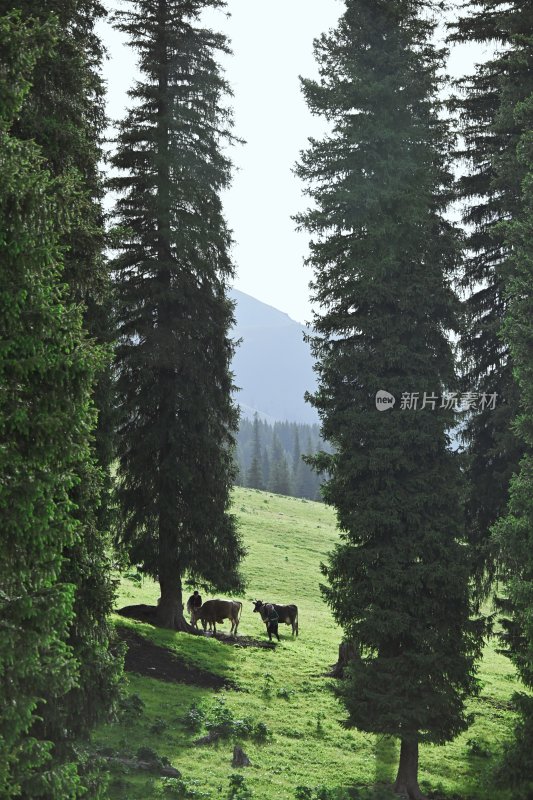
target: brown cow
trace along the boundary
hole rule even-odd
[[[236,636],[242,610],[242,602],[231,600],[211,599],[204,602],[200,608],[193,609],[191,615],[191,624],[196,627],[196,622],[200,619],[205,633],[208,623],[212,624],[216,634],[216,623],[220,624],[226,619],[230,620],[231,624],[230,633]]]
[[[278,615],[280,623],[290,624],[292,627],[292,635],[298,636],[298,610],[297,606],[293,604],[289,605],[281,605],[273,603],[265,603],[259,600],[254,601],[254,607],[253,611],[261,614],[262,621],[266,623],[268,622],[268,615],[266,611],[266,607],[272,605]]]

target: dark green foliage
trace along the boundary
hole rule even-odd
[[[245,777],[237,773],[230,774],[229,783],[229,790],[226,796],[228,800],[250,800],[254,797],[251,791],[246,785]]]
[[[292,495],[292,490],[287,459],[284,453],[278,438],[274,435],[272,450],[268,489],[272,492],[285,495]]]
[[[182,778],[164,778],[162,781],[162,796],[171,800],[200,800],[204,798],[207,800],[211,800],[212,796],[210,792],[204,792],[197,787],[197,781],[188,781]]]
[[[464,700],[475,691],[474,664],[480,653],[479,626],[471,623],[468,584],[469,553],[463,541],[459,466],[449,448],[448,430],[454,425],[453,413],[441,407],[402,411],[400,401],[403,392],[440,395],[456,386],[453,357],[446,331],[457,328],[458,303],[449,284],[458,260],[458,235],[443,215],[451,195],[452,179],[446,157],[452,142],[436,102],[442,56],[431,44],[434,26],[426,12],[431,5],[412,0],[348,0],[337,30],[314,43],[321,80],[303,80],[303,91],[312,113],[324,115],[331,123],[333,133],[322,141],[313,140],[298,169],[316,206],[297,219],[313,236],[309,261],[314,268],[314,298],[323,312],[315,318],[312,342],[320,385],[311,401],[320,413],[323,435],[335,452],[317,454],[313,464],[331,475],[322,488],[325,500],[336,507],[342,540],[322,569],[329,583],[322,591],[336,618],[359,652],[339,690],[353,724],[362,730],[401,737],[403,746],[396,788],[418,798],[415,757],[419,741],[446,742],[468,726]],[[394,409],[381,413],[375,409],[375,394],[382,388],[398,398]]]
[[[506,749],[502,763],[496,776],[496,786],[512,787],[513,800],[530,800],[533,794],[533,697],[522,693],[514,696],[514,703],[520,717],[515,730],[515,739],[512,746]]]
[[[81,311],[69,302],[67,289],[62,283],[62,241],[76,220],[77,175],[67,172],[61,180],[52,178],[35,143],[21,141],[13,134],[12,125],[30,88],[36,61],[53,50],[56,30],[50,25],[23,22],[19,13],[0,16],[0,131],[2,158],[0,162],[0,320],[2,347],[0,362],[0,463],[0,505],[2,509],[0,580],[0,795],[4,798],[73,798],[87,794],[77,771],[84,768],[76,752],[63,753],[59,736],[45,737],[37,720],[43,710],[42,699],[47,698],[47,708],[64,705],[77,680],[77,666],[66,640],[73,617],[74,587],[64,582],[63,555],[65,548],[74,548],[83,533],[72,498],[80,482],[80,464],[89,472],[93,469],[89,443],[95,420],[90,396],[96,371],[101,368],[101,353],[83,337]]]
[[[121,418],[119,433],[119,498],[122,514],[121,539],[133,564],[141,564],[143,571],[159,579],[161,594],[159,609],[161,625],[184,627],[180,579],[187,571],[190,578],[228,592],[243,586],[237,569],[244,551],[229,509],[229,496],[234,477],[233,450],[238,414],[231,398],[232,378],[229,368],[234,346],[228,334],[234,309],[225,292],[233,271],[229,253],[231,238],[223,217],[219,194],[230,182],[230,161],[222,154],[221,145],[233,141],[230,115],[224,104],[229,90],[216,62],[217,54],[229,51],[224,37],[201,26],[199,17],[204,8],[222,8],[220,0],[184,3],[173,0],[137,0],[118,16],[118,25],[138,52],[142,78],[129,93],[133,104],[119,130],[118,147],[112,162],[120,173],[111,183],[120,196],[116,206],[118,256],[114,261],[119,319],[118,388]]]
[[[55,47],[41,54],[30,91],[12,130],[21,139],[34,141],[41,146],[47,168],[55,177],[73,170],[79,177],[76,205],[77,211],[63,237],[65,248],[65,278],[74,299],[83,303],[85,324],[91,335],[105,341],[112,339],[109,316],[109,284],[107,268],[103,254],[104,242],[103,215],[101,205],[103,187],[99,164],[102,158],[101,141],[105,127],[105,90],[100,72],[103,56],[102,45],[95,31],[95,23],[107,13],[97,0],[0,0],[0,14],[14,7],[20,10],[23,16],[44,21],[52,18],[58,26]]]
[[[467,203],[464,221],[468,226],[462,284],[467,296],[465,303],[466,317],[461,339],[465,391],[498,393],[497,410],[476,414],[468,422],[465,432],[468,456],[467,527],[472,541],[478,548],[477,576],[480,590],[489,585],[484,579],[493,575],[495,552],[490,548],[490,527],[505,510],[511,476],[517,467],[523,448],[511,424],[518,410],[518,393],[513,374],[513,362],[508,345],[501,335],[507,305],[506,284],[509,268],[510,244],[500,220],[514,218],[521,205],[520,188],[523,170],[515,156],[517,144],[524,129],[524,121],[514,114],[514,107],[526,98],[531,90],[531,65],[512,56],[521,37],[530,33],[533,21],[530,3],[521,1],[509,3],[498,0],[476,0],[465,4],[464,15],[453,28],[453,39],[462,42],[480,42],[495,50],[494,54],[477,68],[476,73],[458,82],[462,93],[453,103],[460,113],[460,128],[465,147],[457,156],[465,160],[467,170],[459,184],[461,199]]]
[[[264,743],[270,738],[271,734],[266,723],[262,722],[258,722],[253,731],[253,737],[257,742]]]
[[[492,751],[486,742],[480,741],[476,739],[468,739],[467,741],[468,751],[469,755],[478,758],[482,758],[487,759],[492,757]]]
[[[244,719],[235,719],[233,712],[225,704],[224,700],[222,699],[215,703],[205,716],[204,723],[206,728],[213,740],[218,739],[226,739],[232,737],[245,738],[251,736],[254,732],[254,724],[252,720],[248,718]]]
[[[71,301],[81,304],[85,330],[100,344],[109,342],[113,335],[111,322],[108,273],[103,255],[104,233],[101,200],[103,192],[99,163],[102,155],[101,140],[105,124],[103,83],[100,74],[102,47],[94,29],[97,19],[106,13],[96,0],[25,0],[19,3],[0,0],[0,11],[16,5],[25,17],[53,21],[57,31],[54,47],[42,52],[37,62],[33,83],[13,127],[13,133],[23,140],[33,140],[39,145],[46,165],[54,177],[68,176],[74,188],[69,199],[69,225],[63,228],[61,242],[64,249],[63,278],[67,284]],[[91,459],[80,459],[77,472],[78,478],[70,493],[80,525],[80,536],[64,553],[62,580],[75,586],[75,619],[69,631],[68,641],[79,664],[77,685],[60,704],[48,702],[42,709],[43,721],[39,733],[46,738],[70,740],[87,736],[97,722],[109,717],[118,698],[117,686],[121,672],[121,659],[107,618],[113,607],[114,589],[110,574],[109,545],[110,507],[110,466],[113,455],[111,428],[110,361],[101,359],[94,395],[98,416],[93,419],[94,432],[88,438],[93,454]]]
[[[247,473],[245,485],[258,490],[264,489],[265,487],[261,463],[261,449],[259,429],[259,422],[258,415],[255,413],[253,425],[253,446],[252,459]]]
[[[259,743],[264,743],[270,736],[270,732],[266,724],[262,722],[255,723],[251,718],[235,718],[233,711],[227,706],[223,698],[218,700],[211,706],[204,709],[193,704],[185,716],[183,721],[187,729],[192,733],[198,733],[204,728],[209,734],[197,743],[207,744],[223,739],[236,738],[237,740],[251,738]]]
[[[323,787],[317,787],[313,788],[304,786],[298,786],[295,790],[295,800],[336,800],[338,794]]]
[[[502,83],[500,115],[505,114],[522,134],[509,143],[509,150],[498,158],[514,166],[514,173],[521,177],[519,202],[511,218],[498,226],[509,252],[506,274],[506,315],[503,327],[503,335],[510,350],[520,395],[520,408],[513,427],[526,449],[517,472],[511,479],[508,511],[493,528],[500,558],[500,578],[504,581],[507,597],[499,601],[500,610],[504,613],[502,640],[524,684],[533,689],[533,370],[533,108],[533,9],[517,3],[512,28],[521,32],[510,37],[510,49],[506,54],[507,74]],[[514,750],[508,757],[507,777],[518,797],[526,797],[533,783],[533,707],[530,698],[518,698],[518,707],[522,717],[517,729]],[[515,85],[520,87],[518,100]]]
[[[143,715],[145,707],[145,703],[139,695],[134,693],[134,694],[123,696],[119,702],[119,710],[120,718],[129,722],[132,722]]]
[[[205,717],[205,711],[200,707],[195,704],[193,704],[185,716],[184,721],[185,728],[191,732],[199,732],[204,725]]]
[[[150,733],[157,735],[160,735],[166,732],[168,728],[168,723],[162,718],[158,717],[152,724],[149,728]]]
[[[155,751],[149,747],[145,746],[141,746],[136,753],[136,757],[139,761],[143,761],[149,763],[156,770],[162,767],[171,766],[169,759],[165,756],[161,756]]]
[[[205,727],[212,735],[218,738],[228,738],[234,734],[236,721],[231,709],[227,707],[224,701],[220,700],[213,705],[205,719]]]

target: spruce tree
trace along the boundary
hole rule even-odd
[[[314,459],[315,455],[320,452],[321,448],[320,444],[314,447],[310,436],[308,436],[306,449],[303,458],[303,467],[301,475],[301,482],[300,486],[301,496],[313,500],[322,500],[322,496],[320,488],[322,484],[321,476],[313,469]]]
[[[238,567],[244,552],[229,506],[233,474],[233,443],[239,415],[230,396],[233,388],[230,367],[234,346],[229,336],[234,309],[225,291],[234,271],[229,255],[231,238],[222,214],[220,193],[230,182],[230,163],[221,146],[232,141],[231,116],[225,103],[229,90],[215,58],[229,49],[224,36],[202,26],[200,18],[205,8],[224,8],[223,0],[132,0],[117,17],[117,25],[138,52],[141,78],[129,92],[133,103],[120,127],[113,164],[120,174],[111,184],[120,195],[115,209],[120,231],[115,270],[119,329],[117,361],[120,412],[118,494],[122,514],[121,539],[132,562],[159,581],[161,594],[157,612],[161,626],[188,630],[183,614],[182,583],[184,574],[225,592],[242,588]]]
[[[309,472],[314,479],[314,475],[303,460],[302,455],[298,428],[295,424],[294,433],[293,453],[292,476],[293,495],[297,497],[306,497],[305,493],[306,473]]]
[[[443,55],[433,47],[432,3],[415,0],[347,0],[338,28],[314,43],[321,79],[303,81],[303,92],[312,113],[323,115],[331,124],[331,135],[311,143],[297,171],[306,181],[315,207],[296,219],[312,234],[310,262],[314,269],[313,296],[322,313],[315,316],[312,345],[320,386],[311,400],[321,416],[323,437],[333,446],[333,454],[319,453],[314,466],[329,473],[323,489],[325,500],[336,508],[341,540],[324,567],[324,596],[357,653],[339,690],[349,715],[349,724],[366,731],[398,737],[402,743],[395,791],[421,799],[418,778],[418,742],[446,742],[468,726],[464,701],[476,688],[474,667],[481,650],[479,625],[470,622],[469,574],[460,501],[460,475],[447,432],[454,424],[453,412],[442,406],[443,392],[455,388],[454,361],[446,331],[457,329],[457,301],[449,284],[457,262],[457,235],[443,215],[450,197],[452,181],[446,155],[451,145],[449,131],[436,103]],[[396,406],[382,413],[375,408],[377,391],[386,390],[396,397]]]
[[[265,445],[262,449],[261,459],[261,463],[263,480],[263,488],[264,490],[269,483],[271,467],[269,454],[268,449]]]
[[[253,430],[253,448],[251,461],[247,476],[247,486],[256,489],[261,490],[265,488],[265,486],[262,469],[261,456],[261,447],[259,431],[259,421],[257,413],[254,415]]]
[[[465,205],[464,221],[467,231],[462,281],[465,294],[465,319],[460,341],[463,364],[463,389],[479,395],[497,393],[497,406],[471,415],[463,432],[467,448],[467,525],[469,536],[477,549],[476,576],[481,599],[487,594],[495,568],[495,554],[490,537],[491,526],[506,508],[510,478],[517,468],[524,447],[510,425],[518,410],[518,395],[508,343],[501,334],[507,303],[505,287],[511,247],[499,222],[515,217],[520,207],[520,171],[514,153],[524,125],[512,114],[512,106],[528,95],[528,64],[512,64],[513,36],[527,35],[531,24],[529,3],[521,1],[510,3],[499,0],[469,0],[464,4],[463,15],[452,28],[452,40],[463,43],[476,42],[494,50],[493,56],[477,66],[475,74],[458,81],[459,93],[452,104],[460,113],[460,129],[463,145],[457,156],[465,173],[459,182],[459,194]],[[502,106],[503,82],[506,86],[506,100]]]
[[[289,468],[286,457],[283,454],[281,457],[273,462],[270,472],[269,483],[269,490],[274,493],[289,496],[293,494]]]
[[[511,478],[508,511],[494,527],[493,533],[499,558],[499,577],[505,588],[506,599],[500,599],[498,605],[504,613],[502,641],[527,689],[533,688],[533,517],[533,187],[533,8],[523,3],[514,5],[514,15],[508,17],[509,48],[506,54],[507,69],[501,80],[499,117],[520,134],[509,142],[509,150],[495,159],[495,171],[503,183],[510,173],[520,178],[519,204],[512,218],[500,222],[499,228],[509,255],[504,272],[506,311],[502,332],[510,351],[520,394],[520,409],[513,426],[525,449],[518,472]],[[522,694],[515,697],[520,714],[514,745],[507,753],[504,774],[517,800],[530,797],[533,786],[533,702],[530,696]]]
[[[274,432],[271,455],[271,462],[268,487],[269,491],[279,494],[287,495],[291,495],[291,490],[289,470],[286,456],[278,435]]]
[[[498,547],[500,568],[499,575],[505,587],[506,599],[499,599],[498,605],[503,615],[501,637],[506,651],[516,666],[519,676],[528,689],[533,689],[533,623],[531,611],[533,607],[533,364],[531,356],[533,344],[533,252],[531,244],[533,211],[533,139],[530,132],[522,143],[524,156],[528,161],[529,173],[524,183],[524,192],[527,197],[523,217],[516,219],[509,227],[509,237],[515,244],[513,277],[509,285],[509,305],[504,328],[512,353],[521,394],[521,412],[516,423],[516,429],[524,441],[526,448],[518,473],[511,480],[507,514],[495,525],[493,532]],[[520,716],[514,746],[506,756],[506,778],[515,790],[513,797],[521,800],[530,797],[533,786],[533,764],[531,757],[533,746],[533,701],[530,695],[522,694],[515,697]],[[526,111],[531,123],[533,104],[530,100]]]
[[[0,322],[2,345],[0,360],[0,475],[0,505],[2,509],[0,584],[0,791],[1,798],[70,798],[88,796],[75,754],[62,746],[70,734],[52,725],[43,737],[41,718],[67,706],[78,680],[78,665],[66,640],[74,626],[75,587],[65,582],[64,553],[76,547],[84,532],[73,499],[82,475],[94,472],[90,444],[95,412],[90,400],[96,371],[101,368],[101,353],[84,336],[79,308],[71,302],[67,288],[63,283],[63,241],[76,221],[76,205],[79,185],[76,173],[67,173],[58,180],[46,168],[47,162],[36,143],[19,139],[14,133],[39,62],[51,54],[59,31],[49,24],[24,23],[19,12],[0,15],[0,276]]]
[[[102,206],[103,184],[99,163],[102,157],[101,139],[105,125],[103,80],[100,74],[103,50],[95,31],[95,22],[106,13],[97,0],[70,0],[67,4],[54,0],[0,0],[0,13],[16,6],[25,18],[54,22],[57,30],[54,47],[42,52],[37,62],[32,85],[11,129],[19,139],[35,141],[39,145],[47,168],[54,177],[76,180],[76,192],[72,192],[69,226],[64,228],[61,241],[64,251],[62,276],[68,288],[70,301],[81,305],[85,330],[100,344],[108,344],[114,335],[111,323],[108,270],[103,254],[104,232]],[[64,741],[66,747],[74,739],[87,736],[97,722],[110,717],[117,699],[122,665],[108,618],[113,607],[114,593],[109,556],[111,515],[110,488],[112,455],[110,360],[102,361],[93,393],[98,413],[94,421],[94,434],[90,438],[94,458],[80,460],[78,479],[71,492],[82,534],[64,553],[62,580],[75,586],[75,617],[67,638],[79,664],[77,686],[59,703],[46,702],[42,710],[42,723],[37,735]]]

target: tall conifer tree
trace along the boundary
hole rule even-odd
[[[455,385],[453,356],[446,332],[457,327],[457,304],[449,279],[457,264],[457,235],[443,217],[452,183],[446,156],[451,144],[446,122],[439,115],[437,100],[442,55],[432,45],[431,3],[417,0],[346,0],[346,9],[336,30],[315,42],[320,81],[303,80],[303,91],[312,113],[325,115],[333,130],[323,141],[313,140],[298,169],[316,206],[298,219],[313,236],[309,261],[314,268],[314,297],[322,312],[315,317],[313,345],[320,385],[312,400],[321,417],[323,437],[335,447],[335,453],[316,456],[315,466],[330,473],[323,489],[325,500],[336,507],[342,537],[323,569],[328,582],[322,592],[358,653],[340,690],[352,724],[363,730],[398,737],[402,744],[395,789],[414,799],[423,797],[417,783],[419,741],[446,742],[468,725],[463,702],[475,689],[474,665],[480,651],[479,628],[470,622],[467,554],[464,545],[458,467],[449,448],[448,429],[454,424],[453,413],[441,406],[440,396]],[[381,414],[375,407],[377,390],[386,390],[396,397],[396,406]],[[418,410],[408,408],[418,396]]]
[[[523,444],[525,452],[517,472],[511,479],[508,510],[493,530],[498,555],[499,577],[505,588],[505,599],[499,599],[498,606],[504,614],[502,640],[526,687],[533,689],[533,352],[533,42],[533,9],[529,3],[514,3],[512,10],[505,18],[509,46],[505,54],[506,68],[500,79],[498,119],[514,134],[508,138],[506,151],[493,155],[494,169],[500,186],[508,186],[510,175],[520,183],[520,192],[512,218],[503,219],[497,227],[508,253],[504,272],[506,309],[502,332],[513,362],[520,395],[520,408],[513,427]],[[533,702],[530,696],[523,694],[515,696],[520,714],[514,747],[507,752],[504,776],[513,789],[513,797],[520,800],[530,797],[533,790]]]
[[[489,588],[494,569],[494,553],[490,539],[490,527],[505,510],[510,478],[518,466],[523,447],[511,424],[518,411],[518,395],[508,343],[502,335],[502,326],[506,311],[506,276],[510,254],[510,244],[500,223],[502,219],[513,219],[519,211],[521,171],[516,159],[516,147],[524,126],[512,112],[512,107],[528,95],[528,64],[513,63],[513,36],[527,35],[531,25],[530,3],[519,0],[468,0],[464,4],[463,15],[453,28],[452,39],[464,43],[483,43],[489,50],[494,49],[492,57],[478,65],[474,74],[459,81],[460,94],[453,103],[460,114],[460,128],[464,146],[458,155],[466,172],[459,182],[459,189],[466,208],[464,218],[467,228],[462,284],[467,296],[465,302],[465,322],[460,341],[463,358],[463,386],[467,391],[498,395],[496,407],[471,415],[464,432],[468,455],[467,478],[467,525],[469,536],[477,548],[477,576],[481,599]],[[506,96],[502,105],[504,83]]]
[[[227,591],[241,587],[238,567],[244,551],[228,506],[233,477],[233,442],[239,416],[233,402],[230,363],[234,348],[228,334],[234,310],[225,290],[234,270],[229,256],[230,235],[222,214],[220,192],[230,181],[230,163],[220,146],[232,141],[230,113],[225,104],[229,90],[215,58],[229,50],[225,37],[202,26],[200,18],[205,8],[224,8],[223,0],[132,0],[117,22],[138,52],[142,78],[129,93],[134,103],[120,127],[117,152],[112,161],[121,174],[112,184],[120,194],[115,213],[123,232],[114,264],[119,308],[118,388],[122,420],[119,435],[119,498],[123,516],[122,538],[132,561],[159,581],[161,593],[158,609],[160,625],[187,630],[183,615],[182,580],[184,573]]]
[[[274,432],[271,454],[271,462],[268,487],[269,491],[280,494],[287,495],[291,495],[291,490],[289,470],[287,458],[278,435]]]
[[[292,476],[293,492],[295,497],[300,497],[304,496],[305,490],[305,472],[310,470],[303,460],[302,455],[298,430],[296,424],[294,427],[294,436],[292,464],[293,469]],[[311,477],[315,477],[313,473]]]
[[[266,445],[262,448],[261,459],[261,464],[263,484],[262,488],[265,489],[268,485],[270,478],[271,465],[270,461],[269,452]]]
[[[533,93],[528,101],[515,109],[518,116],[529,121],[529,130],[518,145],[522,163],[528,169],[523,184],[524,212],[506,227],[509,243],[513,243],[512,274],[508,284],[508,307],[504,330],[511,349],[521,395],[521,412],[516,423],[516,429],[523,440],[526,448],[518,474],[513,476],[510,486],[510,497],[507,515],[496,524],[494,531],[499,551],[500,577],[505,582],[506,598],[498,603],[504,614],[502,639],[509,655],[515,664],[521,679],[527,688],[533,689],[533,396],[533,236],[533,137],[531,133],[533,118]],[[505,780],[513,786],[515,800],[527,800],[533,790],[533,700],[530,695],[522,694],[515,697],[521,717],[516,730],[515,745],[506,756]],[[533,37],[529,35],[527,48],[518,48],[533,65]]]
[[[54,179],[38,146],[13,135],[37,65],[52,53],[58,31],[52,25],[22,22],[18,12],[0,16],[0,251],[0,324],[2,345],[0,361],[0,475],[0,506],[2,510],[0,582],[0,790],[1,798],[55,798],[88,796],[79,773],[76,754],[64,746],[75,727],[67,712],[79,677],[76,661],[66,641],[73,629],[74,587],[65,582],[64,553],[74,551],[84,532],[73,500],[81,477],[93,470],[90,442],[95,413],[89,398],[101,354],[83,335],[81,314],[63,283],[63,243],[76,221],[78,177],[73,171]],[[90,725],[90,719],[76,721],[76,726]],[[51,723],[60,717],[64,727]]]
[[[248,487],[261,490],[265,488],[264,476],[263,475],[260,437],[259,430],[259,419],[257,413],[254,415],[253,430],[253,447],[251,463],[248,471],[246,484]]]
[[[491,58],[477,67],[476,74],[463,81],[464,96],[459,101],[470,171],[462,181],[463,196],[469,203],[466,219],[472,226],[465,284],[473,290],[467,301],[471,310],[471,325],[462,343],[471,360],[471,372],[486,386],[501,393],[504,402],[498,414],[488,414],[473,420],[467,432],[470,446],[470,520],[475,534],[492,556],[487,564],[493,568],[495,556],[505,596],[496,602],[503,615],[502,639],[526,686],[533,686],[533,633],[531,621],[533,575],[531,559],[532,494],[531,375],[531,290],[533,279],[531,263],[532,168],[533,164],[531,140],[533,79],[532,52],[533,8],[526,0],[465,2],[465,12],[452,35],[456,40],[481,42],[495,49]],[[521,714],[514,748],[509,750],[503,774],[517,799],[529,797],[533,783],[533,705],[527,695],[516,696]],[[497,516],[502,517],[496,524],[492,538],[487,535]],[[510,487],[510,497],[506,514],[505,508]]]
[[[99,162],[102,156],[101,141],[105,124],[104,89],[100,72],[103,50],[95,31],[95,22],[106,13],[98,0],[19,0],[0,0],[0,12],[17,6],[24,17],[44,21],[52,19],[58,30],[54,46],[41,54],[37,63],[31,88],[12,127],[13,133],[22,140],[34,140],[39,146],[46,166],[53,177],[76,180],[76,192],[71,194],[70,224],[63,231],[64,262],[63,275],[71,300],[82,305],[85,330],[99,343],[108,343],[114,336],[111,324],[108,271],[103,254],[104,232],[101,202],[103,191]],[[110,359],[102,362],[94,393],[98,413],[91,442],[94,458],[80,461],[78,479],[70,495],[77,509],[81,535],[65,552],[62,579],[75,586],[75,619],[67,637],[79,664],[78,685],[59,703],[47,703],[43,708],[42,735],[49,738],[69,740],[87,736],[95,723],[109,716],[116,700],[122,664],[116,652],[110,652],[113,638],[108,616],[112,609],[114,593],[109,560],[110,492],[110,467],[112,456]]]

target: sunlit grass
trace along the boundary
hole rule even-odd
[[[222,696],[235,717],[266,723],[270,735],[265,744],[246,739],[242,744],[253,765],[241,771],[256,800],[294,800],[297,785],[337,787],[385,785],[393,780],[397,757],[397,743],[343,728],[346,713],[330,691],[334,681],[324,676],[336,659],[341,634],[320,596],[320,564],[337,539],[334,512],[321,504],[244,489],[235,489],[234,506],[249,553],[243,566],[250,585],[244,597],[239,635],[265,637],[264,625],[252,610],[252,599],[294,602],[299,606],[300,637],[292,639],[289,626],[280,625],[282,641],[275,651],[231,647],[208,638],[162,631],[117,617],[120,622],[202,668],[230,678],[243,690],[218,693],[129,675],[129,692],[138,694],[147,704],[143,715],[135,722],[110,725],[98,731],[95,741],[124,754],[136,752],[140,746],[148,746],[179,769],[199,797],[224,798],[228,791],[233,741],[221,741],[218,745],[200,746],[192,744],[199,734],[187,731],[182,719],[193,703],[209,708]],[[481,696],[470,704],[476,720],[468,732],[444,747],[423,746],[420,757],[421,785],[464,800],[512,800],[508,795],[495,791],[491,784],[491,770],[513,726],[509,700],[516,687],[512,665],[488,644],[480,676],[484,687]],[[116,773],[110,797],[130,800],[160,796],[162,784],[155,776]],[[140,585],[124,578],[120,587],[117,606],[135,603],[156,603],[158,587],[147,579]]]

